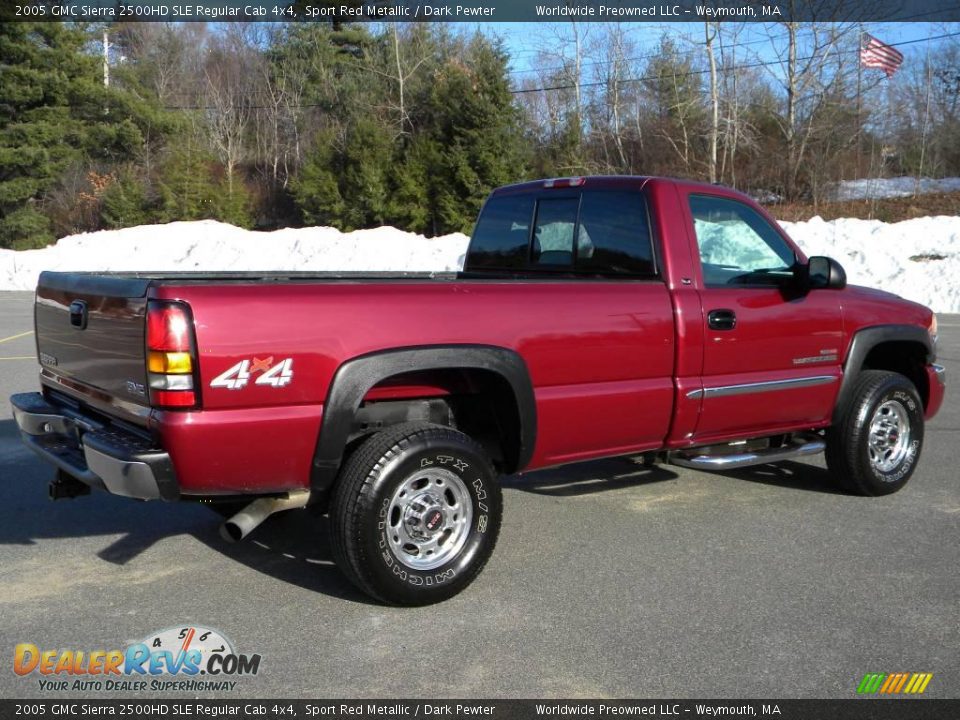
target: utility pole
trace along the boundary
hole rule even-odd
[[[104,87],[109,87],[109,44],[108,31],[105,25],[102,36],[103,60],[103,81]]]
[[[926,94],[924,115],[922,127],[921,142],[921,147],[917,177],[915,181],[915,187],[914,198],[919,194],[923,175],[927,134],[929,120],[931,96],[932,74],[932,66],[930,56],[930,47],[928,42],[926,57]]]

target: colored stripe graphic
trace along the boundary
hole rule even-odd
[[[883,673],[867,673],[856,691],[861,694],[871,694],[876,693],[879,689],[881,684],[887,676]]]
[[[866,673],[857,688],[857,694],[922,694],[933,677],[933,673]]]
[[[899,677],[900,676],[895,673],[887,676],[886,680],[881,687],[879,691],[881,694],[888,693]]]

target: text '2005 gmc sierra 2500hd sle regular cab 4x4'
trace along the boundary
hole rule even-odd
[[[481,570],[496,543],[503,510],[498,475],[626,453],[701,469],[726,469],[825,452],[830,473],[851,492],[876,496],[900,490],[917,467],[926,421],[937,412],[944,396],[945,373],[935,362],[936,320],[930,309],[880,291],[847,286],[841,265],[825,257],[806,258],[772,219],[747,196],[721,187],[660,178],[594,177],[535,181],[494,190],[478,218],[462,274],[406,276],[43,273],[36,292],[35,319],[42,391],[11,398],[24,442],[58,469],[49,491],[54,498],[85,493],[90,486],[134,498],[245,504],[222,526],[225,535],[238,540],[273,512],[312,505],[329,515],[332,550],[338,565],[359,588],[384,602],[414,605],[443,600],[464,588]]]

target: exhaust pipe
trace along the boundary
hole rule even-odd
[[[220,528],[221,537],[231,543],[240,541],[270,516],[274,513],[306,506],[310,496],[310,490],[299,490],[288,493],[286,497],[268,498],[261,498],[252,502],[242,510],[225,521]]]

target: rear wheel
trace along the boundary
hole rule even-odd
[[[370,437],[352,455],[343,468],[334,491],[330,511],[331,548],[338,566],[359,589],[384,602],[403,605],[422,605],[444,600],[461,591],[476,577],[492,553],[498,535],[502,511],[501,495],[495,472],[483,449],[467,436],[448,427],[413,422],[391,428]]]
[[[862,495],[877,496],[896,492],[905,485],[913,473],[921,453],[924,435],[923,406],[913,382],[902,375],[890,371],[869,370],[861,373],[857,379],[847,407],[838,423],[827,431],[826,459],[829,470],[845,488]]]

